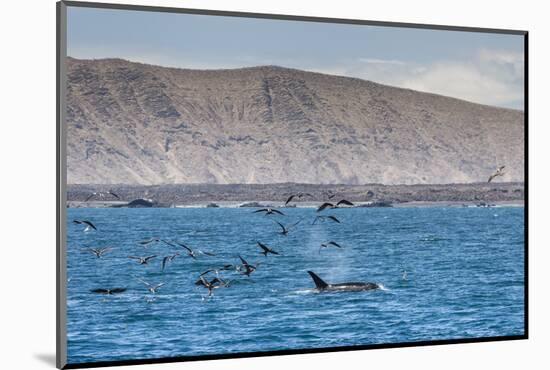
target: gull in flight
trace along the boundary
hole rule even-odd
[[[85,232],[91,230],[89,229],[97,230],[96,226],[90,221],[86,220],[73,220],[73,223],[78,224],[82,224],[86,225],[86,228],[84,230]]]
[[[496,170],[489,178],[487,182],[489,183],[495,178],[499,176],[503,176],[505,173],[504,174],[503,170],[505,167],[506,166],[501,166],[496,169]]]
[[[142,257],[132,256],[128,256],[128,258],[138,260],[140,265],[148,264],[148,261],[151,259],[156,257],[156,255],[152,255],[150,256]]]
[[[301,221],[300,219],[299,221],[287,227],[284,226],[284,225],[277,221],[275,221],[281,228],[282,229],[280,233],[281,234],[286,236],[292,228],[299,224]]]
[[[187,255],[193,258],[194,259],[196,259],[198,255],[202,255],[215,256],[215,254],[213,253],[200,250],[194,250],[186,245],[182,243],[176,242],[176,244],[183,248],[187,250]]]
[[[327,247],[332,246],[342,249],[340,248],[344,248],[343,247],[337,243],[333,241],[329,241],[328,243],[322,243],[320,246],[319,251],[319,255],[320,253],[322,248],[329,248]]]
[[[84,250],[93,254],[98,258],[100,258],[106,253],[112,250],[114,248],[110,247],[106,247],[104,248],[88,248],[84,249]]]
[[[120,197],[115,193],[110,190],[106,192],[94,192],[89,195],[85,200],[85,202],[87,202],[91,199],[95,197],[104,198],[109,195],[117,199],[120,199]]]
[[[265,216],[273,214],[278,214],[283,215],[285,214],[276,209],[268,208],[264,208],[252,212],[252,213],[265,212]]]
[[[128,289],[126,288],[118,288],[108,289],[100,288],[98,289],[92,289],[91,292],[94,293],[110,295],[121,293],[126,291]]]
[[[344,208],[340,206],[342,205],[353,206],[355,205],[351,202],[344,199],[342,200],[341,200],[335,204],[328,202],[323,203],[317,210],[317,212],[320,212],[328,208]]]
[[[335,216],[329,215],[331,216],[316,216],[312,224],[313,225],[319,220],[323,221],[328,219],[334,221],[332,222],[341,223]]]
[[[305,196],[313,197],[313,195],[309,193],[299,193],[297,194],[293,194],[288,197],[285,203],[285,207],[290,202],[296,197],[298,197],[300,199]]]
[[[137,279],[148,287],[148,291],[153,294],[157,293],[157,290],[164,285],[165,285],[165,283],[161,283],[154,285],[147,282],[143,280],[139,279]]]

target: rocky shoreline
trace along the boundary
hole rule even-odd
[[[522,204],[524,200],[524,183],[520,182],[505,183],[442,184],[422,185],[384,185],[378,184],[356,185],[321,185],[288,183],[280,184],[192,184],[147,186],[133,185],[67,185],[67,207],[124,207],[128,206],[149,207],[200,206],[208,207],[225,206],[246,206],[245,203],[256,202],[247,206],[283,205],[291,194],[305,193],[312,194],[292,201],[290,205],[313,206],[323,201],[346,199],[363,207],[374,206],[404,206],[409,205],[424,206],[436,203],[470,206],[490,206],[494,204]],[[110,190],[121,198],[110,196],[85,200],[94,192],[106,192]]]

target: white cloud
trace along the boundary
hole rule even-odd
[[[398,60],[389,60],[370,58],[361,58],[356,61],[347,63],[345,67],[322,68],[316,71],[347,76],[357,77],[389,85],[449,96],[478,103],[519,109],[523,109],[524,93],[524,61],[523,54],[505,51],[483,49],[479,51],[469,59],[457,60],[442,60],[424,64],[415,63]]]

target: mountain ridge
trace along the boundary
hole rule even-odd
[[[329,75],[277,66],[263,66],[215,70],[198,70],[163,67],[117,59],[80,60],[68,57],[67,64],[68,183],[138,184],[209,183],[271,183],[290,182],[359,184],[364,183],[408,184],[421,183],[477,182],[485,179],[497,165],[506,164],[507,172],[502,181],[523,181],[523,112],[513,109],[492,107],[434,94],[393,87],[355,78]]]

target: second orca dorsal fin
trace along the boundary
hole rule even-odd
[[[328,284],[324,281],[312,271],[307,271],[308,273],[312,278],[315,284],[317,289],[326,289],[328,286]]]

